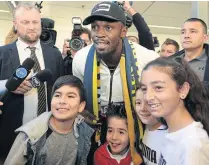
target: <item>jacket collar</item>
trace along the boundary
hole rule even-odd
[[[17,42],[19,40],[16,40],[16,41],[10,44],[6,45],[9,49],[8,53],[9,55],[10,60],[12,64],[11,63],[13,70],[17,70],[16,69],[20,64],[19,55],[18,57]],[[44,57],[44,54],[48,54],[46,53],[45,52],[45,45],[43,43],[39,42],[38,44],[39,48],[42,48],[43,56]],[[45,64],[49,62],[44,58],[44,59]]]
[[[203,47],[205,50],[206,55],[209,56],[209,45],[205,43],[203,46]],[[171,56],[172,57],[177,57],[185,53],[185,50],[184,49],[180,51]]]
[[[52,115],[51,111],[49,112],[45,112],[38,117],[26,124],[22,126],[16,130],[14,131],[17,132],[23,132],[27,135],[30,140],[30,142],[32,145],[34,144],[47,132],[48,128],[49,119],[50,119]],[[78,127],[84,120],[84,119],[81,115],[77,115],[77,117],[75,119],[73,129],[74,127],[74,134],[77,139],[79,136]]]

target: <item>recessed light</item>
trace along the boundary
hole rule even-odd
[[[152,25],[148,25],[149,27],[160,28],[169,29],[173,29],[180,30],[181,28],[180,27],[176,27],[164,26]]]
[[[9,12],[11,11],[4,10],[0,10],[0,12],[10,13]]]

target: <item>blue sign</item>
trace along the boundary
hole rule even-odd
[[[27,75],[27,70],[24,68],[18,68],[16,71],[16,75],[18,78],[22,78],[21,79],[26,77]]]

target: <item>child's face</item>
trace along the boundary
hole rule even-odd
[[[126,119],[122,119],[118,117],[110,117],[108,120],[108,128],[107,132],[106,139],[111,149],[111,153],[117,155],[122,154],[124,150],[126,150],[129,145],[129,138],[128,134],[127,121]]]
[[[156,118],[152,116],[150,112],[148,110],[148,105],[144,98],[143,92],[139,89],[138,91],[137,89],[136,96],[136,110],[137,114],[140,119],[144,124],[152,126],[153,125],[157,124],[158,122]]]
[[[76,87],[72,87],[68,85],[64,85],[56,90],[52,98],[51,105],[51,110],[54,117],[56,119],[61,121],[74,120],[78,113],[83,111],[85,107],[85,102],[80,102],[80,97],[78,89]]]
[[[158,117],[162,117],[166,119],[171,119],[177,115],[179,115],[179,109],[180,111],[184,108],[184,104],[182,99],[181,98],[183,94],[186,98],[186,94],[187,95],[189,90],[184,85],[180,88],[177,86],[176,81],[174,81],[170,75],[171,70],[170,72],[169,68],[163,67],[151,67],[144,71],[143,70],[141,81],[141,89],[144,95],[144,97],[148,103],[149,110],[153,116]]]

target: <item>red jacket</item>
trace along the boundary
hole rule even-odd
[[[127,155],[123,160],[122,158],[119,164],[115,159],[111,158],[109,152],[107,150],[107,143],[105,143],[105,144],[99,147],[96,151],[94,155],[94,165],[130,165],[132,161],[130,151]]]

